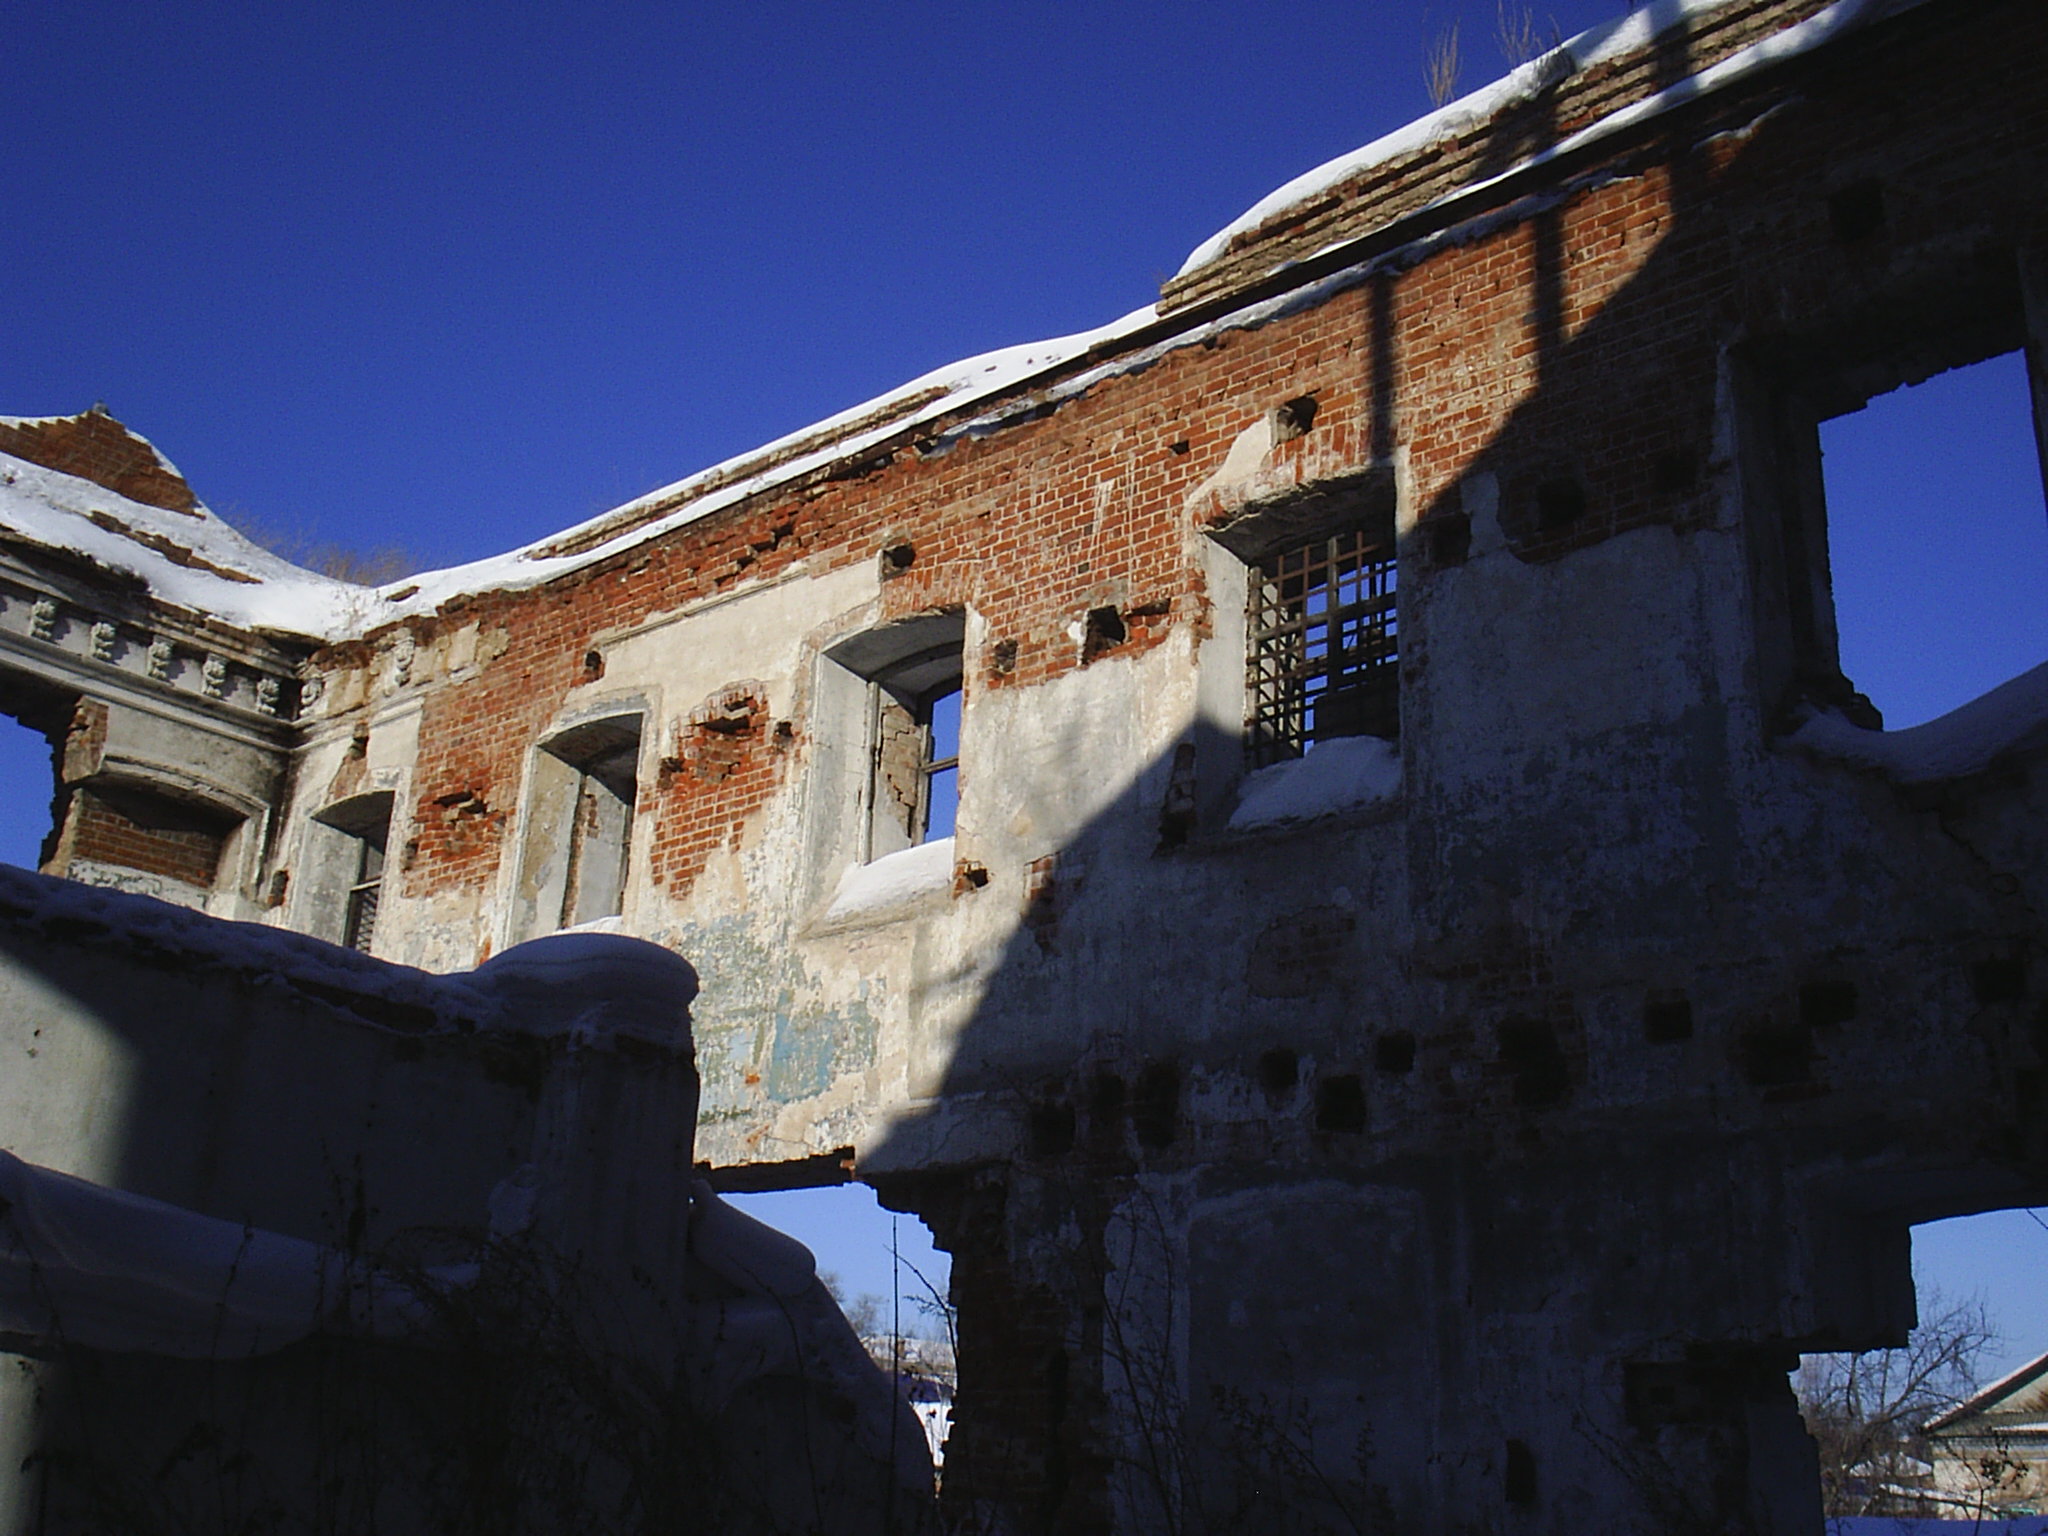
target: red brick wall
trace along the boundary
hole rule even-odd
[[[2048,53],[2048,8],[2006,0],[1914,13],[1806,67],[1790,100],[1770,81],[1722,97],[1558,196],[1493,229],[1416,254],[1313,307],[1183,347],[1019,424],[933,449],[908,440],[867,474],[776,490],[538,590],[459,602],[444,620],[505,627],[511,644],[478,675],[430,695],[423,724],[414,892],[485,885],[504,851],[503,825],[523,754],[575,684],[594,637],[805,562],[819,572],[877,559],[882,548],[909,545],[915,557],[881,589],[890,616],[968,604],[985,620],[987,642],[966,658],[966,710],[982,688],[1036,686],[1083,663],[1073,631],[1089,609],[1115,606],[1136,652],[1208,617],[1188,503],[1243,429],[1286,400],[1313,394],[1319,407],[1309,434],[1275,451],[1335,473],[1402,449],[1423,537],[1404,546],[1403,590],[1465,556],[1465,477],[1484,469],[1499,482],[1501,527],[1518,556],[1540,564],[1639,526],[1699,529],[1716,515],[1728,474],[1714,437],[1726,348],[1841,312],[1867,290],[1876,316],[1900,279],[1885,251],[1946,240],[1993,251],[2048,242],[2039,198],[2012,194],[2043,183],[2048,106],[2030,73]],[[772,791],[793,738],[767,738],[765,720],[716,745],[688,732],[641,805],[656,821],[656,879],[685,887],[719,841],[731,841]],[[1847,170],[1883,180],[1888,222],[1877,251],[1844,246],[1827,201]],[[1426,688],[1426,633],[1418,633],[1403,703]]]
[[[68,831],[70,859],[100,863],[167,877],[204,889],[213,886],[228,828],[214,818],[148,792],[110,788],[84,788],[73,793]]]
[[[187,482],[159,457],[153,448],[112,417],[96,409],[77,416],[25,422],[18,425],[0,424],[0,450],[54,470],[88,479],[135,501],[189,514],[199,505]]]
[[[695,709],[678,734],[673,753],[662,757],[653,791],[642,789],[642,811],[655,817],[651,849],[652,878],[659,887],[678,893],[686,891],[720,845],[736,849],[749,818],[777,789],[794,740],[793,727],[769,719],[765,692],[756,684],[738,684],[713,696]]]
[[[967,657],[967,708],[981,686],[1032,686],[1081,665],[1081,647],[1065,633],[1092,608],[1111,604],[1127,615],[1126,653],[1159,644],[1173,624],[1204,622],[1203,589],[1178,509],[1246,425],[1285,398],[1314,390],[1325,407],[1315,430],[1318,446],[1355,456],[1360,449],[1358,297],[1328,305],[1325,324],[1220,337],[1215,348],[1174,355],[1147,373],[1103,382],[1084,406],[922,461],[912,451],[869,479],[825,484],[683,528],[667,539],[530,593],[490,594],[456,604],[445,620],[506,627],[510,644],[480,675],[429,696],[422,728],[418,840],[409,891],[484,886],[503,855],[502,812],[516,794],[521,757],[582,677],[582,660],[598,634],[783,570],[799,557],[821,570],[877,559],[884,544],[911,543],[913,564],[882,589],[889,617],[970,603],[990,620],[988,655]],[[658,817],[657,879],[687,883],[713,843],[765,798],[769,783],[749,769],[710,784],[697,772],[668,772],[643,796],[642,811]],[[449,795],[488,809],[489,817],[449,818]],[[1106,480],[1120,487],[1099,505],[1094,486]],[[695,820],[698,832],[680,839],[676,829]]]

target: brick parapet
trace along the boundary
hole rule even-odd
[[[195,513],[199,504],[188,483],[144,440],[136,436],[112,416],[97,408],[75,416],[0,423],[0,450],[56,471],[87,479],[129,499],[178,512]]]
[[[2038,210],[2000,190],[2041,165],[2040,116],[2011,122],[1991,153],[1969,98],[2027,100],[2012,74],[2040,49],[2023,7],[1975,7],[2016,34],[1997,50],[1957,29],[1921,29],[1909,45],[1950,62],[1913,71],[1925,89],[1904,104],[1883,69],[1807,80],[1799,97],[1754,103],[1757,120],[1665,144],[1655,157],[1584,169],[1564,191],[1495,228],[1391,258],[1316,304],[1220,327],[1002,427],[927,435],[853,473],[771,490],[531,591],[476,594],[451,604],[429,625],[503,628],[509,644],[471,676],[426,691],[411,891],[485,887],[496,870],[523,752],[584,677],[582,658],[603,636],[791,575],[823,576],[907,545],[909,565],[880,587],[884,617],[965,605],[982,620],[965,670],[969,710],[981,690],[1038,686],[1083,666],[1082,620],[1105,605],[1125,615],[1120,654],[1148,651],[1177,629],[1205,631],[1208,601],[1197,547],[1201,493],[1244,431],[1285,401],[1308,394],[1319,404],[1312,431],[1269,457],[1311,456],[1319,477],[1358,470],[1397,449],[1411,517],[1432,535],[1404,550],[1404,583],[1462,559],[1475,474],[1493,479],[1500,532],[1521,559],[1542,564],[1637,527],[1703,530],[1719,518],[1730,468],[1716,434],[1726,350],[1734,341],[1797,328],[1896,285],[1901,251],[1952,249],[1961,229],[1977,249],[2040,241]],[[749,767],[709,786],[686,774],[642,787],[643,809],[658,818],[656,868],[686,886],[711,842],[726,841],[773,796],[772,776]],[[1890,219],[1884,260],[1841,244],[1827,202],[1848,166],[1883,175]],[[1812,7],[1744,5],[1719,15],[1729,49],[1748,38],[1733,28],[1803,15]],[[1427,673],[1426,619],[1417,611],[1415,682]],[[801,752],[802,718],[785,747]]]
[[[1235,235],[1216,258],[1162,285],[1161,310],[1172,312],[1221,299],[1295,263],[1378,231],[1446,201],[1467,187],[1489,182],[1616,112],[1652,97],[1678,80],[1711,68],[1742,49],[1823,9],[1830,0],[1742,0],[1687,16],[1646,45],[1532,89],[1474,124],[1364,167]],[[1525,67],[1539,78],[1560,57],[1553,52]]]

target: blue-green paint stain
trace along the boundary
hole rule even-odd
[[[703,989],[693,1011],[698,1066],[703,1085],[699,1119],[728,1121],[756,1116],[764,1106],[798,1102],[818,1095],[844,1074],[865,1070],[874,1059],[877,1028],[866,980],[853,1003],[833,1007],[805,1006],[802,999],[817,989],[798,957],[785,946],[768,944],[749,924],[735,918],[663,936],[698,969]]]

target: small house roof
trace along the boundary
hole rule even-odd
[[[1966,1421],[2004,1410],[2032,1421],[2048,1418],[2048,1352],[2023,1364],[1922,1426],[1923,1432],[1932,1435],[1963,1425]],[[2034,1422],[2012,1427],[2038,1427]]]

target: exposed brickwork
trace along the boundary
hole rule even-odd
[[[758,684],[741,683],[721,690],[694,710],[677,734],[674,752],[662,759],[654,788],[641,794],[641,812],[655,817],[651,857],[653,878],[657,884],[677,894],[687,891],[718,847],[737,848],[749,818],[778,787],[795,738],[791,729],[770,720],[766,698]]]
[[[199,504],[187,482],[146,443],[105,411],[95,409],[76,416],[0,424],[0,451],[94,482],[132,500],[178,512],[195,513]]]
[[[888,616],[968,605],[985,620],[986,643],[967,659],[967,710],[981,688],[1035,686],[1083,664],[1087,614],[1113,608],[1126,638],[1095,654],[1135,654],[1181,625],[1204,626],[1207,602],[1185,507],[1246,427],[1289,400],[1315,398],[1312,428],[1271,452],[1329,475],[1405,448],[1417,515],[1447,534],[1404,552],[1418,567],[1461,559],[1469,527],[1464,487],[1476,470],[1495,477],[1500,525],[1518,555],[1540,563],[1638,526],[1699,527],[1713,515],[1716,393],[1730,315],[1764,327],[1794,325],[1806,297],[1858,278],[1828,220],[1828,165],[1901,142],[1897,99],[1848,70],[1753,132],[1682,145],[1674,164],[1617,165],[1548,209],[1254,329],[1225,331],[1138,372],[1099,381],[1082,400],[989,435],[905,446],[856,475],[766,495],[539,590],[462,600],[444,620],[506,626],[512,642],[479,676],[427,699],[414,890],[483,885],[504,851],[497,822],[439,814],[448,795],[499,808],[515,793],[520,756],[576,683],[597,635],[785,571],[799,558],[822,572],[908,545],[915,557],[881,588]],[[656,789],[660,878],[682,886],[766,798],[764,742],[745,738],[763,769],[667,776],[690,790]],[[1947,193],[1978,200],[2012,169],[1991,157],[1954,153],[1972,118],[1931,85],[1913,106],[1927,163],[1959,167],[1927,181],[1898,166],[1891,235],[1918,235],[1943,221]],[[2020,26],[2039,25],[2008,6],[1997,14]],[[1957,90],[1970,71],[1931,76]],[[1769,274],[1754,260],[1767,239]]]
[[[1236,236],[1224,256],[1164,285],[1163,299],[1167,308],[1181,308],[1216,298],[1287,263],[1319,254],[1336,242],[1369,234],[1428,209],[1459,190],[1495,177],[1626,105],[1654,94],[1683,76],[1708,68],[1791,22],[1822,9],[1827,0],[1747,0],[1700,15],[1690,28],[1669,33],[1658,47],[1624,53],[1569,78],[1553,89],[1539,90],[1506,113],[1365,169]]]
[[[779,1179],[844,1145],[894,1205],[923,1213],[954,1257],[964,1376],[945,1489],[966,1525],[1075,1533],[1107,1526],[1111,1455],[1135,1446],[1134,1364],[1187,1399],[1168,1435],[1242,1428],[1208,1394],[1269,1385],[1358,1477],[1352,1527],[1418,1529],[1572,1528],[1653,1529],[1627,1500],[1693,1510],[1716,1529],[1800,1528],[1745,1479],[1806,1454],[1773,1354],[1902,1338],[1906,1221],[1938,1187],[1954,1211],[2042,1186],[2038,802],[2029,745],[1968,783],[1890,784],[1776,732],[1834,666],[1830,645],[1765,634],[1791,583],[1767,558],[1804,515],[1773,445],[1878,389],[2017,344],[2020,271],[2048,272],[2047,12],[2034,0],[1954,0],[1910,9],[1506,188],[1472,225],[1166,351],[1075,362],[1102,375],[1063,397],[1045,379],[728,507],[540,588],[465,598],[406,634],[334,649],[329,664],[376,671],[356,726],[421,703],[406,894],[436,897],[431,938],[459,965],[510,852],[521,775],[544,730],[645,707],[635,919],[705,958],[706,1116],[698,1152]],[[1296,826],[1229,827],[1231,655],[1173,674],[1187,642],[1225,629],[1205,577],[1244,538],[1398,494],[1400,792]],[[953,894],[807,929],[808,905],[856,839],[833,819],[860,775],[870,716],[814,662],[887,640],[845,627],[965,609],[963,743],[980,777],[963,803]],[[1820,0],[1733,0],[1686,42],[1615,64],[1374,187],[1351,188],[1200,279],[1201,316],[1261,285],[1276,254],[1357,233],[1655,83],[1813,11]],[[1619,1398],[1682,1368],[1734,1407],[1668,1426],[1670,1484],[1628,1491]],[[78,856],[129,835],[86,790],[70,833]],[[1155,1363],[1115,1336],[1122,1297],[1171,1335]],[[1279,1445],[1175,1439],[1176,1454],[1300,1454],[1289,1420]],[[896,718],[881,749],[904,800],[915,737]],[[744,850],[748,888],[713,906],[721,850]],[[445,680],[432,670],[467,624],[489,633]],[[1368,1477],[1366,1429],[1400,1443]],[[1805,677],[1765,676],[1804,642]]]
[[[111,865],[166,877],[206,890],[214,884],[227,829],[213,817],[144,791],[100,787],[77,790],[72,797],[67,838],[70,859]]]
[[[1362,449],[1358,298],[1346,295],[1329,306],[1329,325],[1224,335],[1211,347],[1173,355],[1150,372],[1097,385],[1088,414],[1067,412],[923,459],[910,454],[864,480],[831,482],[683,528],[669,539],[530,593],[491,594],[454,604],[443,622],[506,627],[511,643],[480,675],[427,697],[419,778],[422,808],[453,792],[510,801],[522,755],[582,676],[582,661],[597,635],[783,571],[799,557],[821,570],[877,559],[883,543],[905,528],[915,529],[916,563],[882,589],[888,617],[969,605],[988,618],[989,654],[967,657],[966,709],[981,686],[1033,686],[1082,665],[1081,625],[1090,609],[1116,605],[1128,631],[1116,654],[1135,654],[1161,642],[1175,625],[1203,621],[1201,570],[1177,509],[1215,467],[1242,426],[1305,387],[1316,390],[1326,412],[1309,439],[1334,458],[1356,457]],[[435,829],[430,810],[422,820],[413,891],[487,884],[503,845],[495,836],[452,840]],[[760,786],[743,774],[724,786],[728,800],[747,801]],[[739,809],[713,817],[729,830]]]

